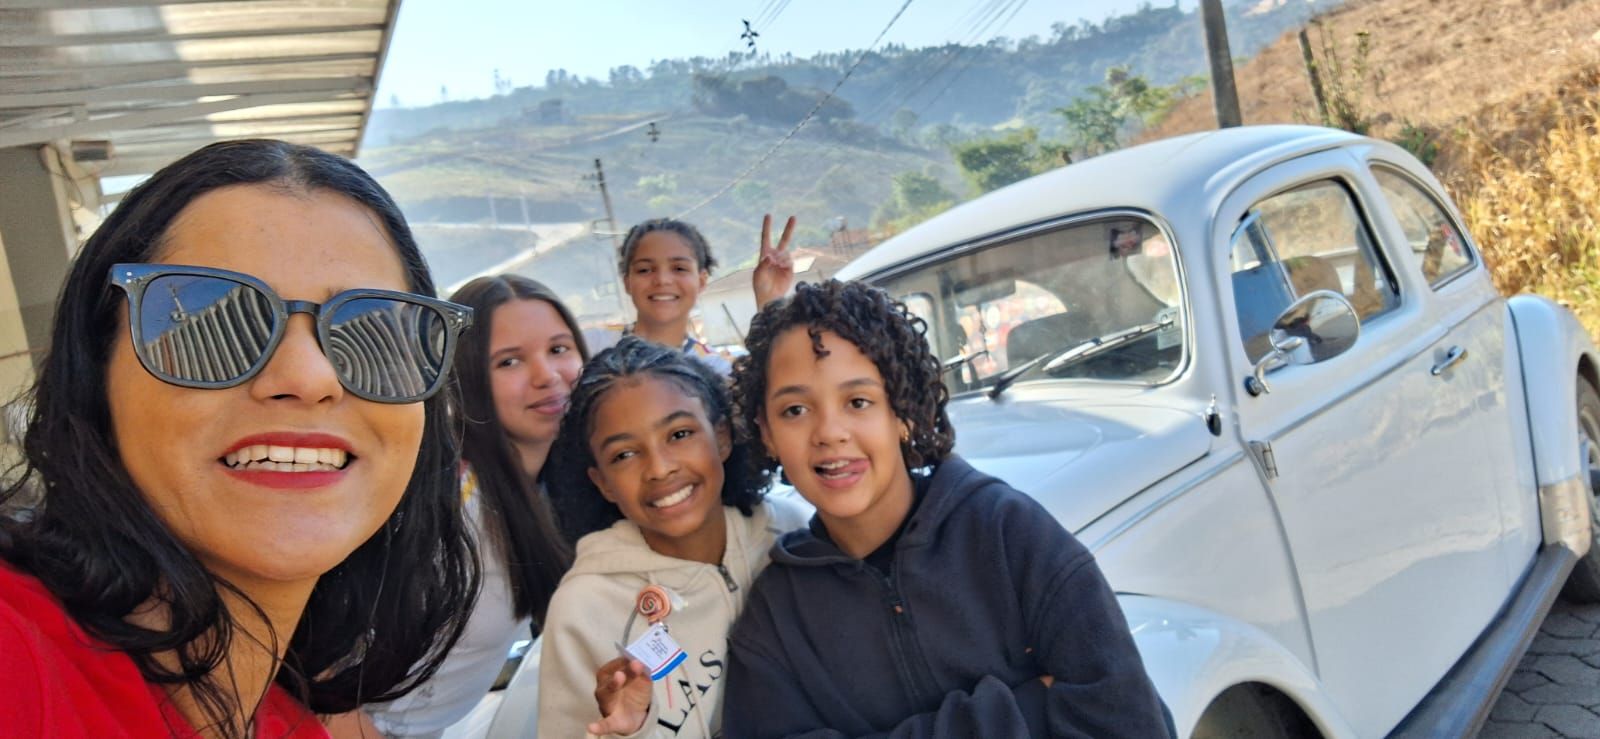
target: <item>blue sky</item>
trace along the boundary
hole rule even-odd
[[[495,69],[517,86],[542,83],[552,68],[604,79],[610,68],[626,64],[643,68],[656,58],[719,57],[743,47],[741,19],[755,21],[760,48],[777,56],[787,51],[803,57],[815,52],[862,48],[870,44],[899,8],[904,0],[405,0],[380,82],[378,107],[388,107],[393,95],[405,106],[439,102],[441,85],[447,87],[450,100],[492,95]],[[998,34],[1019,39],[1033,34],[1048,39],[1052,22],[1095,21],[1132,11],[1145,2],[1165,6],[1173,0],[914,0],[883,41],[916,47],[954,42],[983,42]],[[1179,0],[1184,9],[1193,8],[1196,0]],[[996,19],[985,28],[984,18]]]

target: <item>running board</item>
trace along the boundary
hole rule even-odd
[[[1491,626],[1482,633],[1467,652],[1389,735],[1392,739],[1410,739],[1418,737],[1469,737],[1477,735],[1506,684],[1537,633],[1577,560],[1577,555],[1563,545],[1544,545],[1513,595],[1500,610]]]

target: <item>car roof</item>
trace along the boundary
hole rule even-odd
[[[1022,181],[961,204],[890,239],[850,263],[836,275],[839,279],[858,279],[947,248],[1071,214],[1118,208],[1133,208],[1160,214],[1212,201],[1263,167],[1292,157],[1365,139],[1347,132],[1311,126],[1274,125],[1240,127],[1185,135],[1144,144],[1084,160]]]

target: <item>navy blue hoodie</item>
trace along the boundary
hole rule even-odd
[[[758,579],[731,636],[723,727],[728,738],[793,737],[1165,737],[1173,735],[1172,721],[1146,673],[1120,608],[1090,553],[1037,502],[952,455],[919,488],[920,499],[893,546],[892,566],[887,574],[838,550],[813,518],[812,527],[783,535],[774,546],[771,565]]]

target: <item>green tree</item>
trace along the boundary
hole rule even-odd
[[[1153,125],[1168,113],[1176,102],[1194,82],[1189,79],[1172,86],[1152,86],[1144,76],[1133,74],[1126,66],[1115,66],[1107,69],[1104,85],[1090,86],[1085,96],[1078,97],[1066,106],[1054,111],[1063,116],[1070,150],[1082,156],[1093,156],[1119,148],[1124,134],[1135,128]]]
[[[980,195],[1021,180],[1044,171],[1052,166],[1047,153],[1041,148],[1036,129],[1027,128],[1009,134],[1001,138],[971,141],[953,146],[952,153],[964,177]]]
[[[922,137],[923,146],[947,150],[953,149],[956,145],[963,142],[966,138],[961,129],[948,123],[937,123],[923,128]]]
[[[918,115],[913,111],[906,108],[899,108],[891,118],[891,132],[895,138],[908,143],[914,143],[914,131],[918,122]]]
[[[956,198],[937,178],[926,172],[908,171],[893,175],[892,196],[874,215],[874,222],[880,226],[888,226],[897,231],[907,228],[940,213],[953,205]]]

